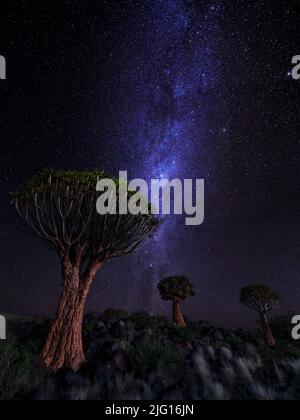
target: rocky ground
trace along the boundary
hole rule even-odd
[[[300,345],[282,336],[278,337],[278,346],[276,350],[268,349],[260,336],[241,331],[230,332],[204,322],[190,323],[187,329],[181,330],[163,317],[151,316],[143,311],[130,315],[121,311],[109,310],[103,315],[88,315],[84,322],[84,345],[87,358],[87,362],[78,373],[62,372],[55,375],[44,371],[37,361],[49,327],[49,321],[45,319],[22,319],[14,317],[9,317],[9,327],[10,335],[7,341],[0,342],[0,399],[5,400],[19,399],[42,400],[228,400],[300,400]]]

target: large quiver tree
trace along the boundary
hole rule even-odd
[[[157,219],[150,215],[101,215],[97,213],[96,204],[99,195],[96,191],[97,180],[107,178],[103,172],[95,171],[86,172],[72,171],[54,171],[50,170],[35,178],[22,189],[14,194],[14,202],[18,212],[38,237],[45,240],[55,248],[61,261],[62,277],[62,292],[56,315],[51,327],[42,355],[45,365],[55,371],[64,368],[70,368],[77,371],[85,360],[82,342],[82,324],[85,304],[92,284],[96,274],[107,260],[130,253],[136,249],[144,240],[152,234],[157,226]]]

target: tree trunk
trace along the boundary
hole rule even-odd
[[[85,361],[82,340],[82,327],[85,305],[93,280],[99,268],[91,271],[84,281],[80,281],[78,268],[74,267],[68,262],[63,268],[63,288],[58,308],[42,353],[42,357],[46,367],[54,371],[62,369],[71,369],[76,372]]]
[[[276,342],[273,335],[268,319],[267,315],[266,314],[262,314],[261,316],[261,320],[265,336],[266,342],[266,343],[269,347],[274,348],[276,347]]]
[[[185,328],[186,326],[186,324],[183,315],[181,311],[180,306],[178,301],[173,301],[173,320],[177,325],[177,326],[181,328]]]

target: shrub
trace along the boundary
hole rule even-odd
[[[152,316],[148,313],[145,311],[140,311],[131,315],[130,319],[134,322],[136,329],[139,330],[156,329],[167,324],[169,322],[162,316]]]
[[[33,355],[28,347],[24,348],[15,340],[16,339],[11,337],[1,344],[0,349],[0,400],[12,400],[19,394],[30,384],[30,373],[33,360]]]
[[[154,342],[142,341],[131,348],[128,355],[132,366],[138,374],[145,378],[152,373],[160,371],[172,378],[179,378],[182,373],[181,360],[176,348],[169,343],[165,344],[158,342]]]
[[[192,327],[180,328],[174,324],[170,327],[169,331],[170,337],[174,338],[177,342],[187,344],[192,344],[198,337],[197,333]]]
[[[111,319],[116,320],[120,320],[127,319],[129,316],[128,312],[126,310],[109,308],[110,309],[105,310],[104,314],[103,312],[103,317],[109,320]]]

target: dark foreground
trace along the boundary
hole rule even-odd
[[[9,338],[5,341],[0,341],[0,400],[196,400],[300,400],[300,345],[296,342],[290,341],[285,329],[280,326],[276,329],[278,344],[276,351],[266,347],[262,338],[243,331],[229,332],[206,323],[189,323],[187,330],[180,330],[163,317],[152,317],[142,312],[130,315],[120,311],[107,311],[105,315],[90,315],[86,317],[84,325],[84,345],[88,361],[77,374],[70,372],[61,372],[55,375],[45,371],[37,361],[49,327],[49,321],[45,319],[24,319],[13,317],[8,318]]]

